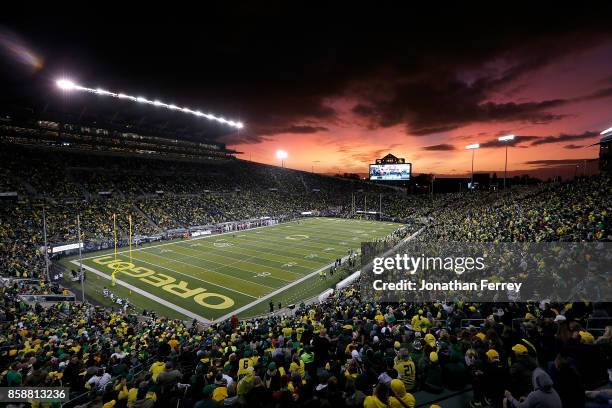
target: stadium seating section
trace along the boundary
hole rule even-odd
[[[18,296],[23,286],[3,287],[3,303],[0,308],[0,386],[67,386],[75,398],[68,406],[89,404],[93,406],[147,408],[172,406],[204,408],[209,407],[419,407],[500,406],[505,395],[515,407],[521,397],[548,407],[608,406],[612,393],[605,388],[612,357],[612,324],[608,323],[609,306],[584,302],[561,304],[443,302],[382,304],[360,297],[358,281],[319,304],[298,306],[290,317],[280,314],[240,321],[236,318],[206,326],[154,316],[135,316],[89,305],[61,303],[49,308],[27,306]],[[42,244],[42,212],[44,204],[49,242],[75,242],[77,211],[80,215],[86,241],[93,244],[110,238],[113,213],[124,215],[118,219],[120,233],[124,238],[128,227],[125,215],[132,215],[135,235],[155,235],[173,229],[267,216],[290,217],[314,210],[343,217],[351,216],[353,195],[360,209],[365,199],[375,208],[382,194],[382,210],[387,218],[428,227],[418,238],[433,241],[489,242],[498,241],[611,241],[612,182],[609,176],[600,175],[568,182],[513,187],[509,192],[480,191],[449,194],[408,196],[396,190],[367,183],[233,160],[211,163],[174,161],[7,146],[0,153],[0,190],[18,192],[17,199],[7,197],[0,202],[0,270],[7,276],[40,278],[44,262],[38,250]],[[606,322],[594,329],[586,325],[594,317]],[[476,319],[480,324],[464,324],[465,319]]]

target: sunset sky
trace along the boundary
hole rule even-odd
[[[59,23],[52,19],[31,19],[2,27],[5,77],[16,87],[34,81],[49,81],[63,74],[87,84],[185,104],[245,121],[245,130],[220,140],[242,153],[240,158],[279,165],[274,153],[279,149],[288,151],[287,167],[326,173],[349,172],[366,173],[368,164],[390,152],[413,163],[413,172],[460,176],[469,173],[471,154],[464,145],[479,142],[483,147],[476,152],[475,171],[503,172],[504,149],[495,139],[510,132],[518,137],[509,150],[510,174],[573,174],[576,161],[597,158],[599,133],[612,125],[612,27],[608,5],[593,9],[556,5],[553,13],[550,7],[497,11],[457,5],[438,9],[346,8],[339,7],[316,9],[303,5],[289,10],[282,2],[268,8],[244,5],[231,11],[214,9],[200,20],[184,21],[169,15],[164,23],[117,21],[111,29],[86,22]],[[33,63],[14,59],[15,51],[6,46],[8,37],[39,57],[40,65],[28,70],[16,68]],[[484,19],[478,12],[492,12]]]

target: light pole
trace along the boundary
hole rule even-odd
[[[473,189],[474,185],[473,186],[474,180],[474,158],[476,149],[480,148],[480,143],[476,143],[465,146],[467,150],[472,150],[472,154],[471,171],[471,179],[470,188]]]
[[[503,188],[506,189],[507,168],[508,158],[508,143],[515,139],[515,135],[511,134],[508,135],[502,136],[498,138],[498,141],[503,142],[505,145],[505,158],[504,177]]]
[[[276,155],[277,159],[281,160],[281,167],[284,168],[284,160],[288,157],[288,153],[286,151],[282,150],[278,150],[276,153]]]
[[[433,201],[434,187],[435,175],[433,174],[432,173],[431,180],[431,189],[430,187],[431,193],[431,198]]]
[[[77,223],[78,245],[79,263],[80,275],[80,279],[82,294],[82,301],[83,305],[85,303],[84,280],[83,268],[82,255],[82,239],[80,227],[80,214],[77,214]]]
[[[45,200],[43,203],[42,213],[43,219],[43,233],[44,245],[45,274],[45,278],[48,282],[52,281],[50,279],[49,268],[48,245],[47,237],[46,218],[46,209],[45,211],[46,203],[46,198],[45,196]]]
[[[314,160],[313,162],[312,160],[311,173],[314,173],[314,164],[316,163],[320,163],[320,160]]]

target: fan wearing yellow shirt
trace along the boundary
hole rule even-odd
[[[296,336],[297,340],[301,342],[301,339],[303,334],[305,330],[304,327],[301,326],[296,329]]]
[[[249,368],[254,366],[254,362],[252,357],[251,356],[251,352],[247,350],[244,354],[244,357],[239,360],[238,369],[237,374],[239,379],[240,377],[246,376],[249,371]]]
[[[305,364],[303,360],[301,360],[297,354],[294,354],[290,366],[289,370],[291,374],[295,373],[296,372],[299,374],[302,379],[305,379]]]
[[[159,375],[159,374],[165,370],[165,363],[160,361],[155,361],[151,366],[149,370],[149,371],[152,375],[152,380],[157,383],[157,379]]]
[[[379,310],[374,318],[376,321],[376,322],[380,324],[380,323],[384,322],[385,318],[384,317],[380,311]]]
[[[283,335],[285,338],[285,340],[290,340],[293,333],[293,328],[291,327],[284,327],[282,330]]]
[[[414,408],[416,404],[415,397],[410,393],[406,392],[405,386],[403,382],[396,379],[392,379],[390,386],[391,390],[391,394],[388,401],[390,408]]]
[[[172,350],[176,350],[177,346],[179,345],[179,341],[178,340],[177,341],[175,336],[172,336],[171,340],[168,341],[168,345],[170,346]]]
[[[411,327],[412,325],[414,331],[421,331],[425,332],[430,325],[430,323],[428,319],[424,316],[423,315],[423,310],[419,308],[418,313],[418,314],[413,316],[411,320]]]
[[[399,357],[396,357],[394,364],[394,368],[399,374],[401,380],[405,387],[406,391],[411,391],[415,386],[416,371],[414,362],[411,360],[407,349],[400,349]]]

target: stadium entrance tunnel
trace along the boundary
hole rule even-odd
[[[169,293],[182,299],[192,298],[195,303],[206,308],[218,310],[224,310],[233,307],[235,303],[234,300],[222,294],[210,292],[205,288],[200,287],[194,288],[189,288],[187,282],[182,280],[178,281],[173,277],[155,271],[145,267],[137,266],[130,262],[115,260],[113,256],[103,256],[105,257],[93,258],[94,262],[105,267],[118,274],[123,274]]]

